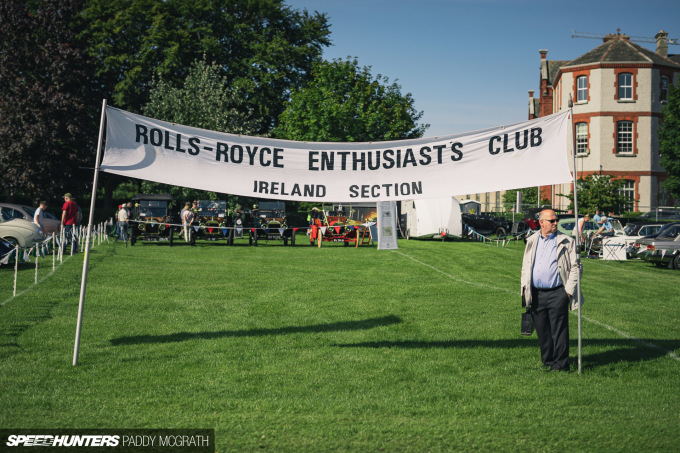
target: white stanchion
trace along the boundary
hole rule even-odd
[[[38,266],[39,254],[38,247],[36,244],[35,249],[36,258],[35,261],[35,279],[34,281],[36,285],[38,282]]]
[[[56,237],[54,233],[52,233],[52,238],[53,254],[52,252],[53,258],[53,271],[55,270],[56,260]]]
[[[17,244],[15,247],[15,270],[14,281],[13,296],[16,296],[17,282],[18,272],[19,252],[19,247]]]

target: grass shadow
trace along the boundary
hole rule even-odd
[[[608,349],[602,352],[586,353],[582,356],[582,366],[587,369],[592,369],[622,362],[636,362],[654,360],[668,355],[677,360],[678,355],[672,352],[680,347],[680,340],[619,339],[593,339],[591,340],[583,340],[583,347],[586,351],[591,348]],[[342,348],[362,348],[379,349],[383,348],[426,349],[448,348],[471,349],[483,348],[494,349],[536,348],[538,352],[538,340],[534,337],[527,339],[488,340],[468,340],[424,341],[413,340],[368,342],[337,344],[333,345]],[[570,356],[575,359],[577,352],[577,341],[570,341]]]
[[[114,346],[133,345],[153,343],[161,343],[180,342],[198,339],[205,339],[209,340],[236,337],[255,337],[277,335],[286,335],[300,333],[322,333],[342,331],[356,331],[397,324],[402,322],[401,318],[394,315],[355,321],[342,321],[304,326],[293,326],[274,328],[235,330],[228,330],[208,332],[180,332],[162,335],[141,335],[115,338],[108,341]]]
[[[9,322],[0,324],[0,359],[5,357],[22,349],[17,339],[26,331],[36,325],[52,319],[51,311],[58,303],[55,301],[43,301],[33,304],[27,304],[23,307],[25,311],[22,322]],[[0,312],[7,309],[2,305]]]

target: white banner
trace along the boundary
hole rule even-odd
[[[161,121],[106,107],[107,122],[105,154],[100,169],[106,172],[146,180],[221,193],[282,200],[332,202],[369,202],[420,199],[488,192],[571,182],[572,178],[568,167],[567,142],[569,111],[522,123],[463,134],[398,141],[349,143],[333,142],[298,142],[220,133]]]

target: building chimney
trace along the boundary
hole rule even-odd
[[[543,80],[547,80],[548,78],[548,73],[547,56],[548,50],[544,49],[539,50],[539,51],[541,58],[541,79]]]
[[[656,34],[655,38],[657,43],[656,53],[661,56],[667,58],[668,56],[668,49],[667,38],[668,34],[662,30]]]
[[[527,119],[532,119],[536,118],[535,113],[534,96],[534,90],[528,90],[529,96],[529,118]]]

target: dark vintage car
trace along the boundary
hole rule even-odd
[[[507,220],[503,217],[497,217],[488,213],[476,214],[470,214],[462,213],[462,219],[464,226],[463,230],[467,231],[466,225],[481,235],[490,235],[494,234],[498,236],[504,236],[511,232],[513,223]]]
[[[282,201],[264,201],[253,207],[251,213],[252,217],[251,224],[249,231],[249,244],[257,246],[259,241],[264,240],[282,240],[284,245],[288,245],[291,240],[291,245],[295,245],[295,237],[293,229],[288,227],[286,218],[285,203]]]
[[[132,246],[139,240],[151,242],[168,241],[172,246],[175,227],[179,222],[179,218],[169,215],[168,210],[168,203],[172,201],[173,197],[168,194],[138,194],[132,198],[134,205],[133,213],[130,222],[130,238]]]
[[[228,222],[228,215],[229,211],[225,200],[217,200],[213,201],[207,200],[198,200],[197,221],[199,226],[198,237],[211,241],[215,241],[222,237],[225,237],[228,232],[227,228]]]

